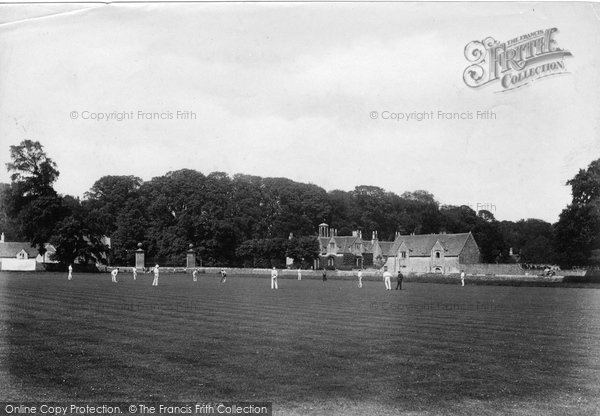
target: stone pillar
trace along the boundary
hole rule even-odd
[[[145,252],[142,248],[142,243],[138,243],[138,248],[135,253],[135,268],[138,269],[143,269],[145,266]]]
[[[187,252],[186,261],[186,266],[188,269],[197,267],[196,266],[196,256],[195,252],[193,248],[193,244],[190,244]]]

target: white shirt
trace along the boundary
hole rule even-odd
[[[357,275],[359,279],[361,279],[363,275],[362,272],[363,271],[359,271]]]
[[[278,277],[278,273],[277,270],[272,270],[271,272],[271,276],[272,278],[276,278]]]
[[[113,277],[117,275],[118,273],[118,269],[113,269],[115,270],[111,271],[111,274]]]
[[[391,273],[388,271],[386,271],[383,273],[383,277],[386,279],[390,279],[391,277]]]
[[[153,270],[155,275],[158,275],[159,273],[159,269],[158,267],[154,267],[154,268]]]

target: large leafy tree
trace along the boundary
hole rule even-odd
[[[56,226],[50,242],[57,248],[53,258],[64,264],[72,264],[77,260],[83,263],[106,263],[107,258],[106,255],[108,248],[102,241],[102,234],[100,225],[96,220],[94,216],[90,215],[85,206],[78,199],[68,196],[63,199],[64,208],[68,210],[68,215],[63,218]]]
[[[23,197],[56,195],[53,185],[59,175],[55,162],[47,156],[41,143],[37,141],[25,140],[18,145],[10,146],[10,157],[12,162],[5,164],[11,176],[12,182],[18,184]]]
[[[24,140],[18,145],[10,146],[10,156],[12,161],[6,164],[7,169],[11,175],[11,182],[10,192],[5,194],[7,201],[8,215],[15,219],[19,226],[19,231],[41,254],[45,253],[45,245],[50,239],[57,223],[63,219],[66,214],[62,201],[52,186],[59,175],[55,162],[47,156],[42,145],[38,141]]]
[[[3,232],[7,241],[24,241],[25,237],[21,231],[19,223],[16,218],[10,215],[10,209],[9,204],[12,191],[10,184],[0,183],[0,232]]]
[[[319,245],[315,237],[308,236],[301,237],[294,237],[288,240],[286,250],[286,257],[292,258],[295,264],[300,264],[304,263],[309,265],[319,256]]]
[[[142,181],[139,177],[133,176],[104,176],[96,181],[91,188],[86,194],[87,203],[90,214],[94,216],[101,227],[103,233],[109,236],[117,230],[117,220],[122,211],[126,209],[127,203],[138,198]]]
[[[586,170],[582,169],[566,184],[571,186],[572,192],[572,202],[561,213],[558,221],[555,225],[555,242],[557,255],[561,265],[567,266],[600,264],[600,224],[600,159],[592,162]]]

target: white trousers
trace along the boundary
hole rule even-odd
[[[271,289],[278,289],[277,279],[276,277],[272,277],[271,280]]]
[[[386,290],[391,290],[391,281],[389,277],[386,277],[384,278]]]
[[[152,286],[158,286],[158,275],[155,274],[154,276],[154,280],[153,281]]]

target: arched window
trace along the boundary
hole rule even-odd
[[[435,251],[435,258],[441,258],[441,252],[439,251]]]
[[[441,267],[435,267],[434,270],[435,273],[442,273],[442,271]]]

